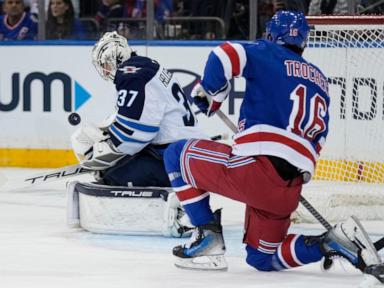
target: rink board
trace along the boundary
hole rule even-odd
[[[84,45],[51,45],[1,45],[0,61],[1,65],[0,84],[0,166],[37,167],[55,167],[72,164],[76,161],[70,150],[69,138],[76,128],[68,123],[67,118],[72,111],[81,114],[82,123],[99,123],[113,111],[115,99],[114,85],[101,79],[92,65],[90,54],[92,47],[91,42]],[[377,159],[377,154],[383,157],[381,137],[376,137],[378,143],[362,150],[361,139],[369,137],[366,125],[372,125],[379,131],[384,131],[383,98],[383,79],[382,71],[375,71],[371,66],[358,72],[360,77],[374,79],[375,87],[360,87],[358,98],[359,108],[363,113],[369,111],[372,105],[372,90],[375,94],[375,115],[370,119],[352,119],[352,111],[353,107],[351,91],[354,84],[354,78],[343,70],[347,57],[344,48],[308,48],[305,56],[316,64],[328,58],[333,60],[323,67],[319,65],[329,77],[345,79],[346,88],[343,111],[340,106],[343,92],[338,85],[330,85],[331,99],[330,111],[332,119],[328,141],[322,155],[327,157],[336,170],[345,163],[345,142],[353,145],[347,149],[358,161],[353,162],[351,167],[357,167],[356,177],[360,177],[368,167],[374,166],[380,175],[383,171],[382,165],[376,166],[375,162],[384,162],[383,159]],[[134,43],[133,47],[139,54],[154,58],[174,73],[188,94],[195,80],[202,74],[208,54],[218,42],[152,42],[147,45],[140,43]],[[243,79],[235,79],[230,97],[221,109],[236,123],[245,85]],[[230,132],[218,117],[207,118],[203,115],[198,115],[199,124],[210,136]],[[348,58],[363,59],[362,53],[374,53],[379,56],[375,59],[384,59],[384,49],[357,49],[349,49]],[[326,172],[320,177],[342,179],[343,174]],[[332,67],[333,75],[328,75],[328,66]],[[364,67],[362,62],[355,64]],[[368,155],[375,155],[373,160]]]

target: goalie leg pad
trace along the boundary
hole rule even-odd
[[[76,184],[77,186],[78,181],[72,181],[67,184],[67,223],[68,227],[75,228],[80,228],[80,223],[79,204],[79,193],[75,190]]]
[[[170,237],[186,237],[190,236],[194,227],[191,223],[187,215],[183,209],[175,193],[170,193],[166,202],[164,211],[162,231],[163,236]]]
[[[137,235],[158,235],[179,237],[183,235],[184,229],[180,221],[180,204],[175,200],[174,195],[170,197],[173,193],[171,188],[149,187],[131,187],[109,186],[90,183],[75,182],[68,183],[67,190],[68,204],[67,208],[68,220],[68,225],[72,227],[81,227],[86,230],[95,233],[114,234]]]

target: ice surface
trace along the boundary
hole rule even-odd
[[[340,267],[329,273],[322,272],[318,263],[282,272],[258,272],[245,263],[245,255],[242,242],[242,221],[243,205],[220,197],[213,197],[213,208],[223,207],[223,219],[229,268],[228,272],[213,272],[181,270],[174,267],[171,252],[172,247],[184,241],[183,239],[174,239],[158,237],[107,235],[94,234],[79,230],[74,230],[66,227],[66,214],[65,181],[59,181],[27,189],[0,190],[0,288],[12,288],[37,287],[62,288],[92,287],[115,288],[119,287],[130,288],[160,288],[217,287],[222,288],[231,287],[252,287],[275,288],[289,287],[304,288],[357,287],[362,278],[361,274],[345,264],[345,271]],[[292,225],[291,231],[310,234],[320,234],[323,230],[318,224]],[[23,175],[27,176],[35,174],[36,170],[0,168],[0,172],[12,179]],[[376,239],[384,234],[384,224],[380,222],[365,223],[368,232]],[[89,175],[78,176],[83,180],[90,179]]]

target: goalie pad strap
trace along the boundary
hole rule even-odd
[[[169,190],[156,187],[133,187],[111,186],[101,185],[93,183],[76,183],[76,191],[82,194],[98,197],[103,197],[126,198],[161,198],[165,201],[167,201],[169,192],[173,188],[169,188]]]

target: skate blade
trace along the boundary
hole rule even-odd
[[[382,262],[380,257],[372,242],[369,237],[367,233],[360,222],[355,216],[351,216],[347,221],[342,224],[342,226],[347,225],[354,225],[359,229],[353,229],[353,233],[347,233],[348,229],[343,229],[343,231],[349,239],[358,245],[361,249],[361,256],[367,266],[381,264]]]
[[[224,256],[225,255],[214,255],[212,256],[202,256],[191,258],[184,258],[176,257],[175,266],[179,268],[193,270],[200,270],[223,271],[227,271],[228,267],[226,260]]]

